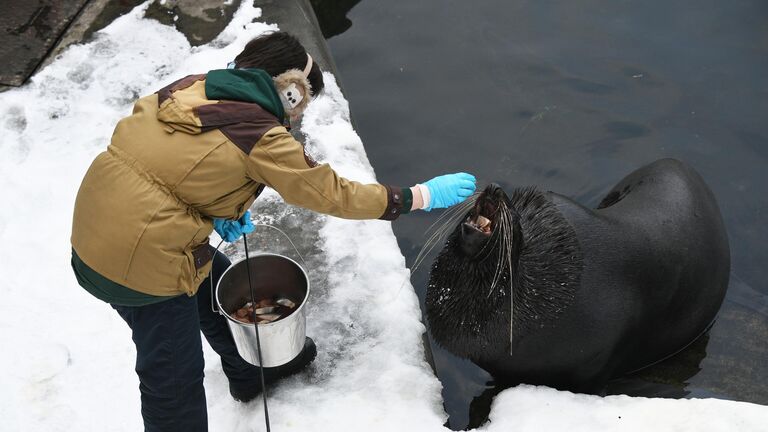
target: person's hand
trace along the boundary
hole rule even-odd
[[[251,214],[249,210],[238,220],[242,234],[248,234],[254,231],[255,227],[251,220]]]
[[[230,243],[236,241],[240,236],[239,222],[237,221],[222,219],[213,219],[214,225],[214,229],[219,235],[222,239]]]
[[[247,211],[239,220],[214,219],[214,229],[224,240],[230,243],[235,241],[240,238],[243,234],[247,234],[253,232],[254,226],[250,219],[250,211]]]
[[[476,186],[476,179],[472,174],[463,173],[448,174],[436,177],[423,184],[429,189],[429,201],[423,209],[429,211],[434,208],[446,208],[452,206],[461,202],[474,193]]]

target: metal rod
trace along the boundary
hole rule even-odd
[[[256,335],[257,347],[261,382],[266,426],[266,431],[271,432],[267,403],[267,397],[265,381],[263,367],[262,354],[259,335],[258,324],[255,312],[256,307],[255,294],[252,281],[247,240],[247,235],[243,232],[243,238],[245,250],[246,264],[249,286],[252,304],[254,308],[253,318]]]
[[[219,310],[216,303],[216,294],[213,282],[214,278],[213,270],[214,272],[214,267],[212,264],[211,270],[209,277],[211,296],[211,308],[213,312],[218,314]],[[219,251],[220,246],[224,243],[224,240],[222,239],[217,246],[213,254],[211,261],[212,263],[215,259],[216,255]]]

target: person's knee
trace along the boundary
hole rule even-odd
[[[171,352],[156,352],[155,356],[145,361],[137,361],[136,372],[139,377],[142,393],[157,399],[174,399],[203,386],[204,372],[204,360],[201,352],[190,351],[185,355],[178,352]]]

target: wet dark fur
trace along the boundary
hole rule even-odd
[[[426,302],[431,334],[447,349],[457,355],[474,360],[480,360],[479,353],[508,353],[510,349],[509,339],[510,307],[510,271],[505,267],[495,288],[479,294],[472,288],[480,282],[493,280],[500,251],[499,247],[488,247],[480,257],[469,257],[455,251],[461,231],[457,229],[448,237],[445,248],[433,264]],[[515,288],[514,333],[519,334],[532,327],[542,327],[551,322],[571,301],[580,281],[582,261],[579,245],[574,232],[568,223],[543,194],[534,188],[519,188],[514,190],[508,201],[515,222],[519,225],[523,240],[515,242],[516,247],[512,256],[513,278],[512,284]],[[489,245],[493,246],[499,240],[500,232],[496,230],[491,236]],[[454,269],[450,272],[435,271],[447,268]],[[454,331],[461,326],[465,331]]]
[[[469,359],[489,371],[497,380],[512,384],[524,382],[577,391],[597,392],[610,378],[648,366],[677,352],[699,337],[711,325],[725,295],[731,265],[727,235],[714,196],[695,170],[676,160],[664,159],[640,168],[620,181],[593,211],[564,196],[531,188],[515,189],[509,196],[489,185],[463,218],[472,222],[478,213],[494,221],[490,238],[461,221],[448,236],[445,246],[432,266],[426,300],[426,316],[429,330],[436,342],[457,356]],[[504,265],[498,283],[491,289],[504,244],[511,244],[511,265]],[[499,213],[491,217],[494,203],[499,203]],[[499,215],[506,215],[503,224],[498,224]]]

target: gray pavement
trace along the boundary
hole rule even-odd
[[[43,0],[5,0],[2,5],[3,12],[0,16],[0,56],[3,60],[0,64],[0,86],[20,86],[33,73],[66,31],[70,24],[89,0],[73,0],[65,1]]]
[[[5,0],[4,13],[0,18],[0,56],[4,61],[0,66],[0,91],[21,85],[40,68],[48,64],[69,45],[87,41],[92,34],[143,2],[142,0]],[[187,37],[191,45],[196,46],[210,42],[221,32],[231,19],[242,1],[236,0],[228,4],[220,0],[166,0],[153,2],[147,9],[146,16],[167,25],[173,26]],[[336,76],[336,70],[309,0],[256,0],[255,4],[263,10],[262,21],[277,23],[284,30],[296,35],[324,70],[332,71]]]

